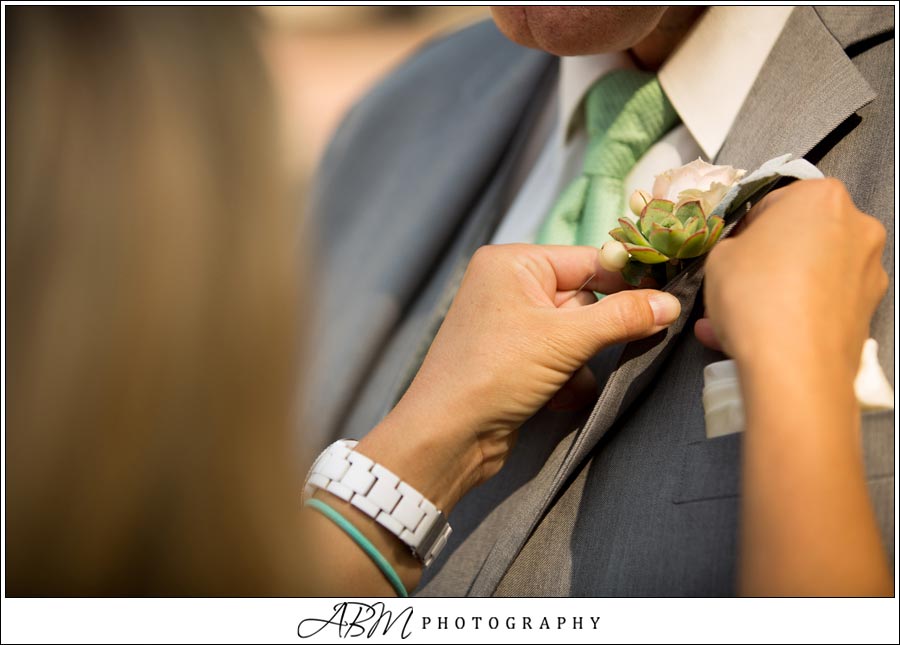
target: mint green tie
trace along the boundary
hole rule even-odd
[[[586,124],[589,141],[584,164],[583,175],[570,184],[561,194],[538,233],[537,242],[541,244],[585,245],[600,246],[610,238],[608,232],[618,226],[618,219],[624,215],[624,180],[636,163],[653,144],[679,122],[678,116],[659,84],[656,75],[635,70],[616,70],[603,77],[589,90],[585,105]]]

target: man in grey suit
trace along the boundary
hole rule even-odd
[[[630,52],[642,64],[660,55],[660,82],[684,122],[641,159],[630,180],[638,181],[698,155],[748,170],[784,152],[805,157],[846,184],[857,207],[881,220],[893,241],[893,10],[887,7],[716,8],[664,14],[662,8],[548,8],[530,16],[518,10],[496,17],[507,36],[561,54],[604,54],[561,59],[509,43],[490,22],[476,25],[427,46],[387,78],[351,110],[323,158],[311,211],[320,235],[323,328],[312,380],[314,420],[322,443],[340,437],[360,437],[377,424],[405,390],[443,316],[474,249],[488,242],[533,241],[535,229],[560,187],[576,173],[585,145],[572,132],[586,88],[605,70],[634,63],[608,58],[615,50],[630,47],[656,29],[658,47]],[[682,301],[682,316],[665,334],[602,353],[591,365],[601,393],[592,410],[543,410],[527,423],[504,470],[457,506],[449,518],[455,531],[442,557],[424,573],[421,595],[729,595],[735,592],[741,453],[740,435],[706,439],[700,398],[703,366],[723,357],[701,345],[689,330],[702,313],[702,263],[697,263],[666,287]],[[865,415],[862,436],[869,490],[888,553],[893,554],[893,413]],[[881,363],[893,383],[893,298],[885,298],[872,319],[871,334],[879,342]],[[894,294],[893,243],[883,257]]]

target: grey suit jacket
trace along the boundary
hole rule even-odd
[[[554,58],[510,44],[487,22],[431,44],[390,75],[349,113],[323,160],[311,205],[325,285],[320,334],[308,408],[322,443],[340,436],[361,436],[379,421],[402,393],[458,285],[459,277],[474,249],[486,242],[510,201],[513,180],[530,123],[552,92],[557,67]],[[689,331],[701,310],[702,264],[696,263],[666,287],[682,301],[682,317],[665,333],[610,351],[595,364],[603,390],[591,413],[539,413],[526,425],[504,471],[463,500],[449,517],[455,531],[444,554],[427,572],[420,595],[726,595],[734,593],[741,436],[705,439],[701,398],[703,366],[723,357],[700,346]],[[893,13],[888,7],[796,8],[752,89],[716,161],[750,169],[785,152],[806,157],[847,184],[858,207],[880,219],[890,233],[884,263],[891,277],[890,292],[873,317],[872,334],[881,345],[880,360],[893,383],[894,212]],[[863,439],[869,488],[889,554],[893,554],[893,414],[865,415]]]

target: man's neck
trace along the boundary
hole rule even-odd
[[[657,71],[693,26],[707,7],[683,6],[673,6],[668,9],[654,30],[644,39],[629,50],[636,63],[640,68],[650,71]]]

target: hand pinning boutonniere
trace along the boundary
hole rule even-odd
[[[739,209],[762,197],[782,176],[802,179],[823,177],[820,171],[803,159],[791,159],[791,155],[785,155],[768,161],[752,173],[729,166],[716,166],[698,159],[678,168],[669,170],[657,176],[651,192],[640,189],[631,194],[629,206],[636,219],[626,217],[618,219],[620,226],[609,232],[613,240],[606,242],[600,249],[600,264],[608,271],[620,271],[630,284],[636,285],[649,273],[662,286],[683,267],[684,262],[701,256],[709,252],[721,236],[729,216]]]
[[[662,287],[688,261],[708,253],[721,236],[730,216],[742,208],[747,209],[768,192],[781,177],[804,179],[823,178],[822,173],[807,161],[784,155],[767,162],[751,173],[728,166],[715,166],[699,160],[657,175],[651,192],[637,190],[630,196],[629,207],[636,217],[618,219],[620,226],[609,232],[612,239],[600,248],[600,265],[608,271],[620,271],[629,283],[636,285],[650,273]],[[744,430],[744,412],[736,364],[731,360],[710,363],[704,371],[705,384],[703,395],[707,437],[711,438]],[[870,338],[864,345],[854,387],[858,403],[863,410],[891,410],[895,404],[893,390],[877,359],[877,343]]]

